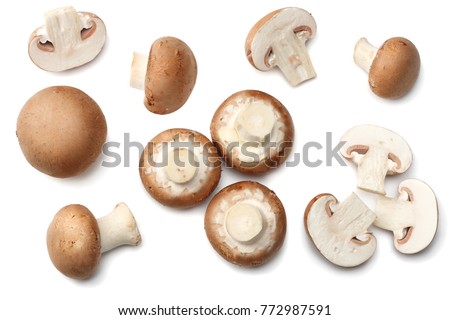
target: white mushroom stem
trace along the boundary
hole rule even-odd
[[[249,106],[238,114],[236,121],[235,127],[239,135],[241,141],[248,142],[262,142],[268,140],[276,122],[276,118],[272,107],[263,102],[259,101],[258,102],[254,102]]]
[[[231,237],[235,240],[240,242],[247,243],[257,238],[263,229],[263,219],[260,210],[256,207],[250,204],[244,203],[236,203],[228,212],[226,218],[226,228]]]
[[[145,54],[134,52],[133,57],[130,75],[130,86],[137,89],[144,91],[145,87],[145,81],[149,56],[148,54]]]
[[[366,38],[361,38],[356,44],[354,50],[354,60],[356,64],[368,73],[369,73],[372,63],[377,53],[378,49],[379,48],[375,47],[368,42]]]
[[[183,184],[188,182],[192,180],[196,175],[198,171],[199,167],[199,163],[195,156],[193,152],[186,148],[178,148],[170,151],[168,155],[167,161],[167,165],[165,168],[166,173],[169,179],[174,182],[179,184]]]
[[[138,246],[141,242],[141,237],[135,220],[133,215],[125,203],[119,203],[113,210],[111,213],[106,216],[96,219],[99,227],[101,242],[101,253],[106,252],[116,247],[123,245],[131,245]]]
[[[282,34],[279,40],[272,45],[272,56],[270,63],[278,66],[292,86],[295,86],[306,80],[316,77],[316,73],[314,69],[305,44],[306,40],[301,34],[298,36],[293,32],[287,32]]]

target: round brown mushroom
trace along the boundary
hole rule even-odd
[[[414,44],[408,39],[399,37],[387,39],[379,49],[371,45],[365,38],[361,38],[355,46],[354,57],[356,64],[369,73],[369,84],[372,91],[378,96],[383,98],[394,99],[402,97],[410,91],[414,85],[418,77],[420,69],[420,56],[418,51]]]
[[[211,132],[212,140],[225,160],[227,165],[241,172],[252,174],[258,174],[276,168],[284,162],[291,152],[294,136],[294,125],[288,110],[274,97],[264,92],[253,90],[245,90],[233,94],[223,102],[214,114],[211,124]]]
[[[62,178],[74,176],[84,172],[99,156],[106,138],[107,126],[105,118],[98,104],[84,92],[76,88],[65,86],[56,86],[43,89],[31,97],[25,104],[18,117],[17,124],[17,135],[20,146],[25,157],[30,164],[38,170],[50,176]]]
[[[205,200],[215,189],[220,179],[221,173],[221,162],[216,148],[207,137],[196,131],[187,129],[176,128],[164,131],[153,138],[147,145],[141,156],[139,168],[142,183],[150,195],[159,202],[164,205],[177,208],[187,208],[195,206]]]
[[[149,55],[134,53],[131,71],[130,85],[135,88],[140,89],[145,91],[144,103],[147,109],[152,112],[158,114],[166,114],[174,112],[184,105],[189,97],[195,85],[197,74],[197,65],[195,57],[189,46],[181,40],[174,37],[163,37],[158,39],[152,44]]]
[[[222,257],[230,262],[241,266],[252,267],[261,265],[268,261],[281,247],[284,241],[286,232],[286,217],[284,208],[280,200],[275,193],[262,184],[251,181],[243,181],[231,185],[223,189],[212,199],[207,208],[205,216],[205,228],[206,234],[212,246]]]

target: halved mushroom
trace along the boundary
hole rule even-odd
[[[106,29],[102,20],[97,16],[88,12],[76,12],[74,8],[69,6],[52,10],[45,14],[45,25],[36,29],[30,37],[28,50],[31,60],[40,68],[44,70],[56,72],[74,68],[87,63],[94,59],[101,51],[106,40]]]
[[[394,244],[397,250],[406,254],[414,254],[424,249],[431,243],[435,236],[438,224],[438,210],[436,198],[432,189],[425,183],[416,179],[409,179],[400,183],[398,190],[399,194],[398,198],[390,198],[379,195],[375,210],[376,218],[374,225],[380,228],[387,230],[392,231],[394,235]]]
[[[286,234],[286,217],[284,207],[276,194],[265,186],[253,181],[243,181],[231,185],[223,189],[212,199],[207,208],[205,216],[205,228],[206,234],[212,246],[222,257],[230,262],[241,266],[254,267],[266,263],[281,248]]]
[[[277,167],[283,163],[289,155],[292,147],[294,136],[294,124],[288,111],[278,100],[266,93],[254,90],[245,90],[233,94],[223,102],[214,114],[211,124],[211,135],[213,141],[228,165],[242,172],[255,174],[262,173]]]
[[[130,86],[145,91],[144,104],[149,111],[158,114],[166,114],[174,112],[183,106],[189,97],[195,85],[197,74],[197,65],[195,57],[189,46],[181,40],[174,37],[163,37],[156,40],[152,45],[149,54],[134,53],[130,76]]]
[[[245,48],[247,59],[257,70],[266,71],[278,66],[291,85],[295,86],[302,82],[315,77],[316,74],[305,46],[306,41],[314,37],[317,29],[316,23],[311,14],[303,9],[293,7],[289,7],[274,11],[268,14],[256,23],[249,33],[246,40]]]
[[[321,194],[312,199],[305,210],[304,221],[305,228],[315,246],[324,257],[331,262],[339,266],[346,267],[352,267],[360,265],[373,256],[377,244],[376,239],[368,230],[376,218],[375,214],[365,205],[354,192],[345,201],[339,202],[332,194]]]
[[[106,138],[107,128],[106,120],[98,104],[84,92],[76,88],[64,86],[56,86],[46,88],[38,92],[27,101],[18,116],[16,132],[21,149],[28,162],[36,169],[50,176],[62,178],[78,175],[85,171],[99,156]]]
[[[207,137],[196,131],[185,129],[170,129],[160,133],[149,142],[141,156],[139,166],[140,176],[144,186],[151,196],[162,204],[170,207],[183,208],[193,207],[206,199],[215,189],[220,179],[221,173],[221,163],[216,148]]]
[[[345,133],[341,139],[344,143],[339,152],[346,158],[358,165],[357,180],[357,186],[364,190],[385,195],[384,184],[386,175],[396,175],[404,172],[410,167],[412,160],[412,153],[408,144],[402,137],[390,130],[380,127],[372,125],[361,125],[352,128]]]
[[[74,204],[66,206],[59,210],[49,226],[47,233],[47,247],[50,258],[55,267],[62,273],[68,277],[76,279],[84,279],[88,278],[94,274],[100,261],[101,254],[122,245],[131,245],[136,246],[141,243],[141,237],[134,217],[128,207],[123,203],[119,203],[110,214],[97,220],[88,208],[78,204]]]

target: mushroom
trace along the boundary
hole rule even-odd
[[[406,254],[414,254],[426,248],[432,241],[436,233],[438,224],[438,210],[436,198],[432,189],[425,183],[416,179],[409,179],[400,183],[398,190],[399,194],[398,198],[390,198],[379,195],[375,210],[376,218],[374,225],[380,228],[393,232],[395,248],[399,251]]]
[[[187,129],[176,128],[161,132],[148,143],[141,156],[139,167],[141,180],[148,193],[161,204],[172,207],[181,208],[193,207],[206,199],[215,189],[220,179],[221,173],[221,163],[215,146],[202,133]]]
[[[241,266],[252,267],[261,265],[268,261],[281,247],[284,241],[286,232],[286,217],[284,207],[276,194],[265,186],[256,182],[248,181],[242,181],[226,187],[216,194],[207,207],[205,218],[205,228],[206,234],[212,246],[222,257],[230,262]]]
[[[322,255],[331,262],[339,266],[346,267],[352,267],[360,265],[373,256],[377,244],[376,239],[368,230],[376,218],[375,214],[365,205],[354,192],[345,200],[340,203],[332,194],[321,194],[312,199],[305,210],[304,221],[305,228],[311,240]]]
[[[76,279],[86,279],[93,275],[100,261],[101,254],[122,245],[131,245],[138,246],[141,242],[141,237],[133,215],[125,203],[119,203],[110,214],[96,220],[94,216],[89,209],[82,205],[76,204],[69,205],[64,207],[58,211],[50,225],[47,232],[47,247],[50,258],[55,267],[62,273],[68,277]]]
[[[317,77],[305,45],[306,41],[314,37],[317,29],[315,20],[310,13],[302,9],[294,7],[288,7],[271,12],[258,21],[250,31],[246,39],[245,48],[247,59],[257,70],[266,71],[278,66],[291,85],[295,86],[309,79]]]
[[[74,8],[69,6],[52,10],[45,14],[45,25],[38,28],[31,35],[28,48],[29,56],[35,65],[44,70],[58,72],[74,68],[85,64],[91,61],[99,54],[103,47],[106,40],[106,29],[102,20],[94,14],[87,12],[77,12]]]
[[[184,105],[193,90],[196,81],[197,73],[197,65],[195,57],[193,53],[187,44],[181,40],[174,37],[163,37],[156,40],[152,45],[149,54],[134,53],[133,58],[130,76],[130,86],[145,91],[144,104],[149,111],[158,114],[166,114],[174,112]]]
[[[357,43],[354,50],[354,62],[369,74],[369,85],[372,91],[378,96],[383,98],[394,99],[402,97],[410,91],[414,85],[418,77],[420,68],[420,56],[416,47],[410,40],[400,37],[387,39],[379,49],[370,44],[365,38],[361,38]]]
[[[241,172],[253,174],[263,173],[282,164],[290,154],[292,148],[294,136],[294,125],[288,110],[277,99],[266,93],[254,90],[245,90],[233,94],[222,103],[214,114],[211,124],[211,132],[212,140],[225,160],[227,165]]]
[[[408,144],[402,137],[390,130],[380,127],[372,125],[359,125],[347,131],[340,140],[343,142],[340,152],[343,157],[351,160],[358,166],[357,177],[357,184],[358,188],[368,191],[385,195],[384,184],[386,175],[396,175],[404,172],[410,167],[412,160],[412,153]]]
[[[18,116],[16,132],[20,146],[25,157],[30,164],[38,170],[50,176],[62,178],[78,175],[86,170],[97,158],[101,152],[106,138],[107,126],[105,118],[98,104],[84,92],[76,88],[65,86],[56,86],[46,88],[38,92],[27,101]]]

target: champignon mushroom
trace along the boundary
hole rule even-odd
[[[76,279],[86,279],[93,275],[100,261],[101,254],[122,245],[131,245],[138,246],[141,242],[141,237],[133,215],[127,206],[123,203],[119,203],[110,214],[97,220],[88,208],[82,205],[76,204],[69,205],[64,207],[58,211],[50,225],[47,232],[47,247],[50,258],[55,267],[62,273],[68,277]]]
[[[202,134],[193,130],[176,128],[163,131],[151,140],[147,145],[141,156],[139,170],[142,183],[150,195],[162,204],[170,207],[183,208],[193,207],[206,199],[215,189],[220,179],[221,173],[221,163],[215,146]]]
[[[369,74],[369,85],[372,91],[380,97],[385,98],[394,99],[402,97],[410,91],[414,85],[418,77],[420,68],[420,56],[416,47],[410,40],[400,37],[387,39],[379,49],[370,44],[365,38],[361,38],[357,43],[354,50],[354,62]]]
[[[384,186],[385,176],[399,174],[404,172],[410,167],[412,160],[412,153],[408,144],[402,137],[390,130],[380,127],[372,125],[361,125],[348,130],[340,140],[344,143],[339,152],[346,158],[351,160],[358,166],[357,177],[357,187],[367,191],[381,194],[385,194]]]
[[[205,216],[205,228],[206,234],[212,246],[222,257],[230,262],[241,266],[254,267],[266,263],[281,248],[286,234],[286,219],[284,207],[276,194],[265,186],[253,181],[243,181],[231,185],[223,189],[212,199],[207,208]]]
[[[293,7],[289,7],[274,11],[268,14],[256,23],[249,33],[246,40],[245,48],[247,59],[257,70],[266,71],[278,66],[291,85],[295,86],[309,79],[317,77],[305,45],[306,41],[314,37],[316,33],[317,26],[315,21],[311,14],[303,9]]]
[[[86,64],[95,58],[101,51],[106,40],[106,29],[102,20],[97,16],[88,12],[77,12],[74,8],[69,6],[52,10],[45,14],[45,25],[36,29],[30,37],[28,50],[29,56],[35,65],[44,70],[58,72],[74,68]]]
[[[130,77],[130,86],[145,91],[144,104],[149,111],[158,114],[166,114],[174,112],[184,105],[189,97],[195,85],[197,74],[197,65],[195,57],[189,46],[181,40],[174,37],[163,37],[158,39],[152,44],[149,55],[137,53],[134,53]]]
[[[76,88],[65,86],[55,86],[46,88],[38,92],[27,101],[18,116],[16,132],[20,146],[25,157],[30,164],[38,170],[50,176],[62,178],[74,176],[84,172],[99,156],[106,138],[107,128],[105,117],[97,103],[84,92]]]
[[[312,199],[305,210],[304,221],[305,228],[311,240],[322,255],[331,262],[339,266],[346,267],[352,267],[360,265],[373,256],[377,244],[376,239],[368,230],[376,218],[375,214],[365,205],[354,192],[345,201],[339,202],[332,194],[321,194]]]
[[[262,173],[277,167],[283,163],[289,155],[292,147],[294,136],[294,125],[288,110],[277,99],[266,93],[254,90],[245,90],[233,94],[222,103],[214,114],[211,124],[211,132],[212,140],[217,147],[221,155],[226,161],[228,165],[241,172],[255,174]]]
[[[426,248],[433,240],[437,230],[438,222],[438,210],[436,198],[432,189],[425,183],[416,179],[409,179],[400,183],[398,190],[399,194],[398,198],[391,198],[379,195],[375,210],[376,218],[374,225],[380,228],[387,230],[392,231],[394,235],[394,244],[397,250],[406,254],[414,254]]]

